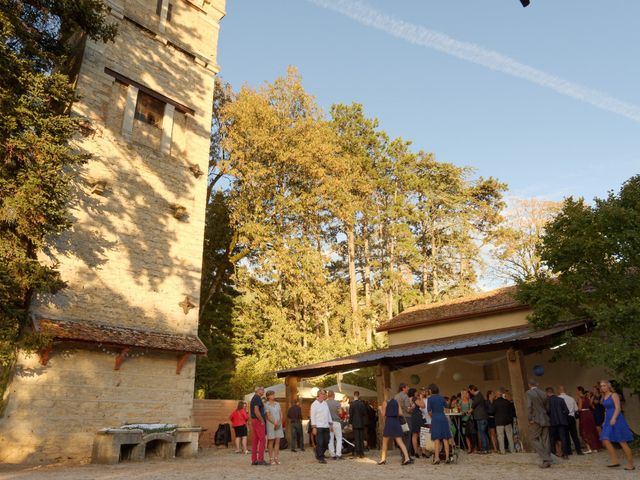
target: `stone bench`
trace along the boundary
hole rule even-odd
[[[92,463],[109,464],[115,464],[125,461],[142,461],[153,458],[172,459],[176,457],[188,458],[196,456],[198,451],[198,440],[202,427],[178,427],[165,431],[147,431],[143,428],[120,428],[106,428],[98,431],[95,437],[92,456]]]

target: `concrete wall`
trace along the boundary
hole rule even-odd
[[[432,325],[397,331],[388,332],[389,345],[391,346],[420,341],[480,332],[523,325],[528,323],[526,318],[530,311],[526,310],[488,316],[448,322]]]
[[[188,168],[195,164],[207,172],[212,101],[219,20],[224,13],[224,0],[165,0],[160,15],[156,14],[156,0],[106,0],[111,10],[110,21],[118,23],[117,41],[105,45],[87,41],[77,83],[78,102],[73,106],[73,114],[86,118],[90,135],[77,140],[76,148],[92,154],[91,160],[77,169],[74,179],[73,228],[54,240],[44,260],[59,262],[59,269],[68,287],[56,295],[40,295],[33,303],[31,313],[51,318],[62,318],[179,334],[195,334],[197,330],[207,174],[196,178]],[[37,357],[20,356],[15,377],[8,391],[8,405],[0,424],[0,462],[35,462],[70,459],[84,461],[90,458],[94,431],[128,422],[161,422],[191,425],[195,361],[191,357],[180,375],[176,375],[176,355],[133,349],[118,372],[114,370],[115,352],[97,345],[71,350],[54,349],[46,366],[39,365]],[[106,67],[196,112],[192,116],[166,106],[161,130],[133,118],[138,89],[119,82],[104,71]],[[188,295],[195,306],[186,315],[178,304]],[[172,205],[185,206],[187,218],[174,219]],[[107,184],[103,194],[93,193],[93,185],[99,180]],[[168,3],[174,4],[170,22],[167,18]]]

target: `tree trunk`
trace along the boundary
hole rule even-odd
[[[370,263],[369,240],[368,224],[365,222],[363,226],[363,253],[364,269],[363,282],[364,288],[365,306],[367,314],[365,329],[365,340],[367,346],[371,346],[373,342],[373,329],[371,315],[371,267]]]
[[[350,298],[352,313],[353,334],[356,339],[360,339],[361,335],[359,320],[357,289],[357,282],[355,260],[355,229],[354,225],[349,225],[347,229],[348,255],[349,282],[350,290]]]

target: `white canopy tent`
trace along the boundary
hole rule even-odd
[[[305,382],[301,382],[298,386],[298,397],[301,399],[315,399],[319,388],[314,386],[312,386]],[[265,392],[270,390],[274,391],[276,400],[285,400],[286,396],[286,387],[284,383],[280,383],[265,388]],[[336,400],[342,401],[348,393],[340,393],[338,388],[329,388],[336,391]],[[254,395],[254,391],[244,396],[244,401],[249,403]],[[375,397],[375,392],[373,392],[373,396]]]
[[[332,390],[336,392],[336,399],[342,400],[338,397],[339,393],[352,399],[355,391],[358,391],[360,394],[360,398],[369,400],[373,400],[377,399],[377,392],[364,387],[362,387],[341,382],[341,383],[327,387],[327,390]]]

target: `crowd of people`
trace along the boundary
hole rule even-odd
[[[310,408],[308,434],[318,463],[326,463],[328,458],[342,461],[345,442],[352,456],[363,458],[367,449],[376,447],[378,417],[384,422],[378,465],[386,465],[389,446],[395,442],[402,455],[401,465],[410,465],[418,458],[427,458],[433,464],[450,463],[455,459],[457,450],[464,449],[468,454],[513,453],[522,449],[514,402],[508,389],[488,390],[483,394],[475,384],[451,396],[443,396],[435,383],[418,390],[401,383],[396,394],[389,389],[384,390],[384,402],[375,409],[373,404],[362,400],[356,391],[352,400],[336,401],[335,392],[321,389]],[[609,382],[604,380],[589,390],[578,387],[575,399],[566,392],[563,386],[540,389],[535,380],[530,380],[526,395],[527,417],[519,420],[527,423],[531,443],[541,460],[541,468],[552,466],[552,455],[566,460],[571,454],[583,455],[606,448],[611,458],[610,468],[621,466],[613,443],[619,443],[627,461],[626,470],[634,470],[632,454],[627,443],[634,438],[621,410],[620,398]],[[279,453],[284,436],[285,420],[273,391],[264,392],[264,387],[257,387],[247,414],[244,402],[229,417],[236,434],[236,453],[247,453],[247,426],[249,419],[253,430],[251,456],[252,465],[280,465]],[[291,452],[305,451],[302,408],[299,399],[288,409],[286,417],[291,426]],[[269,456],[265,460],[265,448]]]

